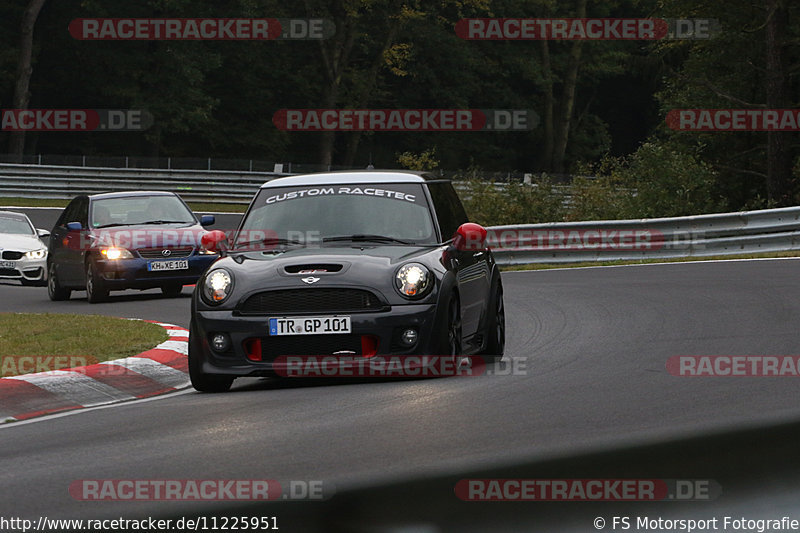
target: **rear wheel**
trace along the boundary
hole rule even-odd
[[[71,290],[62,287],[58,278],[57,270],[56,266],[51,263],[48,267],[48,282],[47,280],[48,294],[49,298],[53,301],[59,301],[68,300],[71,294]]]
[[[109,292],[104,286],[98,274],[96,265],[90,258],[86,264],[86,285],[85,289],[87,294],[87,299],[89,303],[96,303],[104,301],[108,298]]]
[[[225,392],[229,390],[235,378],[223,375],[207,374],[202,371],[202,362],[199,357],[200,347],[197,340],[192,332],[192,328],[190,328],[188,347],[188,363],[190,379],[192,385],[197,391],[213,393]]]
[[[168,297],[176,297],[180,295],[183,288],[183,284],[171,284],[167,285],[161,286],[161,290],[164,295]]]

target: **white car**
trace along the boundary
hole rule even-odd
[[[11,279],[20,280],[23,285],[46,285],[47,279],[47,245],[41,240],[50,236],[48,231],[34,228],[29,218],[24,214],[6,211],[0,211],[0,279]]]

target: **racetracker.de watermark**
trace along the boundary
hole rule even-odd
[[[278,356],[273,363],[273,370],[281,377],[309,378],[313,377],[328,378],[334,377],[355,378],[409,378],[432,377],[475,377],[493,375],[527,375],[527,359],[507,357],[500,361],[494,362],[483,356],[422,356],[408,355],[386,356],[377,355],[369,357],[354,355],[310,355],[306,356]]]
[[[320,40],[329,38],[335,34],[335,24],[329,20],[316,18],[294,19],[262,18],[80,18],[70,21],[69,32],[73,38],[79,40],[259,40],[289,39],[294,40]]]
[[[7,377],[27,374],[69,369],[77,367],[83,367],[97,363],[98,361],[95,357],[86,355],[5,355],[0,357],[0,377]]]
[[[44,132],[57,131],[62,132],[113,131],[145,131],[153,125],[153,117],[147,110],[117,109],[2,109],[0,113],[0,131],[21,131]]]
[[[320,109],[280,109],[273,116],[273,123],[278,129],[288,131],[426,131],[451,132],[483,131],[528,131],[536,128],[539,123],[539,116],[532,110],[520,109]]]
[[[514,479],[461,479],[454,487],[455,496],[464,501],[671,501],[702,501],[716,499],[722,492],[720,485],[715,480],[703,479]]]
[[[222,501],[325,500],[331,498],[335,492],[334,484],[317,480],[292,480],[283,483],[270,479],[86,479],[73,481],[68,489],[71,498],[80,501]]]
[[[721,28],[718,20],[704,18],[688,19],[634,18],[471,18],[459,20],[455,26],[456,36],[466,40],[651,40],[674,39],[708,39],[718,34]]]
[[[672,376],[689,377],[800,377],[800,356],[761,356],[745,355],[739,356],[717,355],[715,356],[674,356],[667,359],[666,368]]]
[[[667,112],[666,123],[672,129],[678,131],[723,132],[750,131],[800,131],[800,109],[674,109]]]

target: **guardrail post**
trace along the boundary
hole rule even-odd
[[[208,158],[208,163],[207,168],[210,172],[211,168],[211,158]]]

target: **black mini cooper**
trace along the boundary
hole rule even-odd
[[[352,362],[373,357],[443,356],[456,359],[477,354],[495,360],[502,357],[505,339],[503,292],[499,269],[486,245],[486,229],[469,221],[451,182],[426,174],[398,171],[359,171],[302,175],[275,179],[264,184],[252,201],[236,233],[229,237],[219,230],[205,235],[203,245],[220,251],[222,256],[200,277],[193,295],[188,355],[191,380],[197,391],[227,391],[236,377],[282,375],[276,367],[289,356],[345,358]]]

